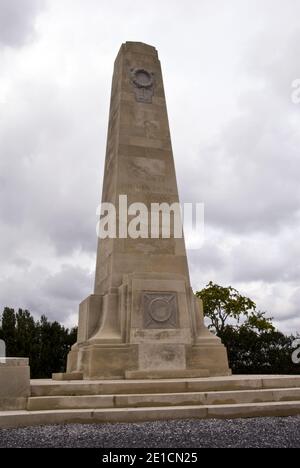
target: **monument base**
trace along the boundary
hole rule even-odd
[[[134,379],[189,378],[232,375],[228,365],[227,352],[220,339],[214,335],[205,327],[201,300],[196,297],[184,278],[179,275],[143,273],[126,275],[121,286],[117,289],[111,289],[107,295],[92,295],[80,304],[78,339],[68,356],[67,375],[82,374],[84,379]],[[68,377],[62,375],[61,379]]]
[[[67,374],[75,377],[78,373],[82,374],[84,379],[90,380],[129,379],[168,379],[225,376],[232,375],[228,365],[226,349],[221,343],[214,345],[204,345],[198,344],[193,346],[185,345],[152,345],[152,352],[149,356],[149,366],[140,366],[145,349],[139,345],[75,345],[69,354]],[[62,375],[61,380],[72,380]],[[156,364],[155,356],[159,358],[160,364]],[[54,376],[57,381],[58,376]]]

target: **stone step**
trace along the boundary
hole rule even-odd
[[[60,382],[51,380],[35,380],[31,381],[31,396],[68,396],[93,395],[150,394],[200,392],[229,391],[267,389],[286,388],[300,388],[300,375],[296,376],[235,376],[203,378],[151,380],[113,380],[91,381],[64,381]]]
[[[272,402],[289,401],[300,401],[300,388],[292,388],[290,389],[258,390],[228,391],[222,392],[188,392],[184,393],[154,394],[103,395],[65,396],[53,396],[33,397],[29,398],[27,408],[29,411],[52,410],[75,409],[127,408],[150,407],[184,406],[187,405],[215,405]]]
[[[77,423],[87,424],[102,423],[133,422],[140,422],[162,420],[190,419],[237,418],[248,418],[266,416],[288,416],[300,414],[300,401],[292,401],[288,402],[278,402],[256,403],[218,405],[186,406],[138,408],[115,408],[91,410],[92,409],[70,410],[40,411],[22,411],[0,412],[0,428],[17,427],[22,427],[38,425],[68,424]]]

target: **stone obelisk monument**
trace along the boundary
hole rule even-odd
[[[98,246],[94,293],[80,304],[78,338],[68,357],[67,373],[81,373],[85,379],[106,379],[171,378],[225,375],[230,374],[226,351],[220,340],[208,331],[203,322],[202,304],[193,294],[190,283],[184,239],[172,236],[168,239],[162,238],[135,239],[119,237],[111,239],[101,239]],[[103,189],[102,202],[109,202],[118,207],[120,195],[127,195],[129,205],[136,202],[143,203],[148,207],[153,203],[166,203],[170,205],[179,201],[161,68],[156,48],[142,43],[128,42],[123,44],[116,59],[112,85],[109,123]]]

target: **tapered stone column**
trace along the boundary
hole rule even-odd
[[[121,238],[100,240],[98,246],[94,293],[80,304],[78,338],[69,355],[67,373],[82,372],[84,378],[92,379],[109,378],[152,378],[221,375],[229,375],[229,371],[226,350],[219,340],[204,327],[201,301],[195,298],[191,288],[184,239],[175,239],[174,235],[167,239],[143,239]],[[127,195],[129,205],[136,202],[143,203],[149,208],[152,203],[166,203],[170,205],[179,201],[161,68],[156,48],[142,43],[128,42],[122,45],[115,62],[112,87],[102,202],[112,202],[118,209],[119,195]]]

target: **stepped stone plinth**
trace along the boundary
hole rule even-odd
[[[98,423],[137,422],[178,419],[244,418],[266,416],[288,416],[300,414],[300,376],[245,375],[237,376],[200,378],[145,380],[109,380],[91,381],[87,380],[75,381],[33,380],[30,387],[30,395],[27,399],[26,410],[12,411],[0,411],[0,428],[73,423]]]

